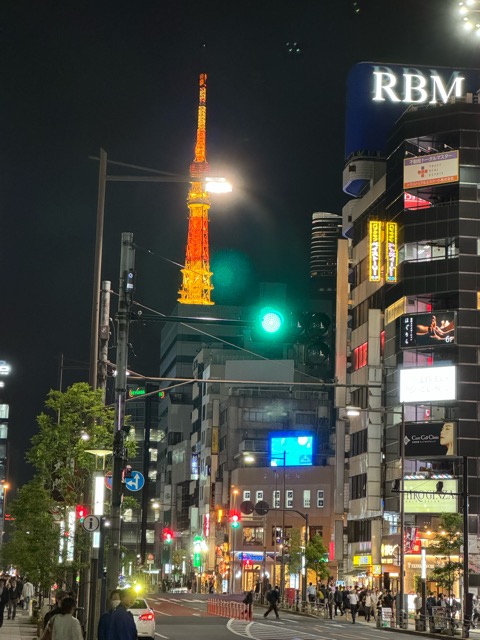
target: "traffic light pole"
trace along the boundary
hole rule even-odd
[[[123,488],[122,481],[122,474],[125,463],[125,448],[124,444],[125,436],[124,425],[126,398],[128,351],[128,339],[131,307],[134,288],[134,276],[135,254],[132,232],[122,233],[119,286],[119,297],[117,319],[116,379],[115,390],[115,413],[112,480],[111,501],[111,511],[110,515],[111,525],[107,563],[107,592],[117,588],[121,562],[121,504]]]

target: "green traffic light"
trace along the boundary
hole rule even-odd
[[[282,328],[284,324],[284,316],[278,310],[271,307],[266,307],[260,310],[259,317],[259,323],[261,327],[266,333],[270,334],[274,334],[279,332]]]
[[[235,521],[231,523],[232,528],[235,529],[239,528],[240,527],[240,523],[237,521]]]

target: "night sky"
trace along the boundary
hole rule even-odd
[[[187,175],[194,149],[199,72],[208,72],[207,117],[207,153],[213,174],[227,175],[235,185],[235,194],[214,200],[209,223],[212,263],[225,252],[237,251],[256,281],[287,281],[297,291],[307,290],[311,215],[315,210],[339,212],[346,200],[342,192],[345,84],[349,67],[362,60],[456,66],[475,66],[480,46],[457,33],[452,18],[453,0],[358,0],[358,15],[349,0],[258,0],[245,2],[166,0],[52,2],[52,0],[3,2],[0,11],[0,50],[1,58],[0,187],[2,300],[0,356],[14,367],[3,396],[10,403],[11,477],[17,486],[32,474],[23,461],[26,445],[36,429],[35,417],[42,409],[46,393],[59,384],[58,365],[61,352],[70,368],[64,371],[63,385],[87,379],[98,167],[89,157],[105,147],[111,159]],[[187,233],[187,184],[111,184],[107,188],[103,278],[118,288],[120,233],[133,231],[136,242],[156,255],[137,250],[138,300],[168,315],[173,308],[181,280],[178,268],[160,257],[183,263]],[[131,337],[135,352],[129,365],[146,374],[157,375],[160,325],[133,329]],[[290,53],[288,43],[296,43],[301,52]]]

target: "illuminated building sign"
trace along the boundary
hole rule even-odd
[[[404,180],[403,189],[409,189],[432,185],[438,185],[459,181],[459,151],[447,151],[447,152],[434,154],[423,156],[404,159]]]
[[[454,311],[436,311],[433,313],[425,313],[409,315],[405,315],[401,320],[400,343],[401,348],[417,347],[424,346],[441,346],[455,343],[456,319],[456,315]]]
[[[435,367],[416,367],[400,369],[400,402],[410,403],[423,402],[450,401],[456,399],[456,366],[445,366]]]
[[[191,480],[198,480],[199,478],[199,465],[198,460],[199,454],[197,453],[192,453],[191,456]]]
[[[456,422],[425,422],[423,423],[405,423],[405,456],[414,458],[444,456],[456,456]]]
[[[416,104],[428,103],[433,104],[440,102],[446,104],[452,96],[458,98],[464,96],[464,84],[465,78],[457,71],[453,72],[449,82],[445,82],[438,73],[432,73],[429,77],[420,72],[412,73],[413,69],[407,68],[399,68],[373,66],[373,101]]]
[[[386,325],[392,322],[399,317],[405,313],[406,309],[406,297],[403,297],[385,309],[384,316],[384,324]]]
[[[404,509],[405,513],[411,513],[415,514],[420,513],[458,513],[457,496],[452,494],[458,493],[458,482],[454,479],[446,479],[442,480],[443,485],[442,492],[437,492],[436,489],[438,481],[435,479],[423,479],[419,480],[404,480]]]
[[[397,266],[398,262],[397,239],[397,223],[393,222],[386,222],[386,281],[394,283],[397,282]]]
[[[382,222],[371,220],[369,227],[369,281],[374,282],[380,282],[380,251],[381,229]]]
[[[356,566],[362,566],[371,565],[372,563],[372,555],[367,554],[369,555],[354,555],[353,558],[353,565]]]
[[[407,209],[417,210],[431,207],[431,203],[427,200],[413,195],[405,191],[404,196],[404,208]]]

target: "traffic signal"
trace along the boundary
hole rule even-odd
[[[87,508],[83,505],[76,505],[76,518],[82,523],[88,514]]]
[[[174,534],[172,530],[168,528],[164,528],[163,531],[162,536],[164,543],[169,544],[171,543],[174,537]]]
[[[275,337],[284,330],[285,318],[283,314],[280,310],[273,307],[265,307],[260,310],[257,318],[258,328],[262,330],[266,337]]]
[[[232,510],[231,509],[229,518],[231,525],[232,529],[236,529],[240,527],[240,523],[241,515],[238,511]]]

